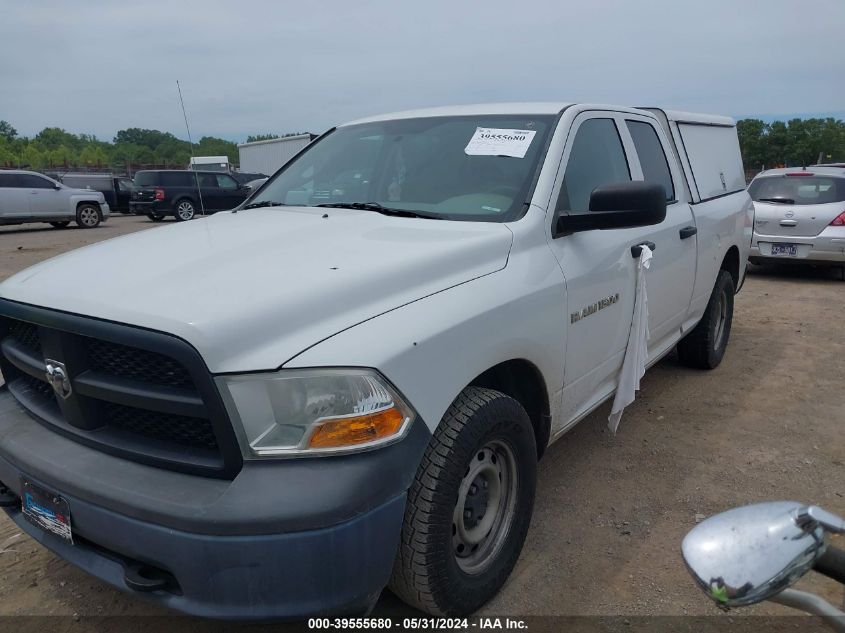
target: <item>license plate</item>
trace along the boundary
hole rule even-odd
[[[779,243],[777,244],[772,244],[771,249],[771,256],[786,255],[794,257],[797,256],[798,246],[797,244]]]
[[[67,501],[57,494],[51,492],[22,479],[22,509],[24,517],[31,523],[43,530],[56,535],[72,543],[72,535],[69,505]]]

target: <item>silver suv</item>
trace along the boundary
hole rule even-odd
[[[46,222],[57,228],[64,228],[73,220],[82,228],[95,228],[110,215],[110,208],[101,192],[88,189],[77,189],[66,186],[46,176],[35,172],[16,170],[0,170],[0,225],[17,224],[32,222]]]

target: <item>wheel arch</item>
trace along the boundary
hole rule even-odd
[[[78,200],[75,205],[74,211],[78,211],[81,206],[86,205],[90,205],[96,207],[102,214],[102,208],[99,202],[95,200]]]
[[[541,372],[536,365],[525,359],[512,359],[500,363],[486,370],[474,378],[465,388],[473,386],[490,388],[502,392],[518,401],[528,413],[534,430],[538,459],[542,456],[549,441],[551,421],[548,391]]]
[[[735,292],[739,289],[740,279],[740,260],[739,249],[733,244],[727,251],[720,265],[720,270],[725,270],[730,274],[733,280]]]
[[[172,207],[174,211],[175,211],[179,203],[183,201],[187,201],[194,205],[195,209],[199,206],[196,198],[189,194],[179,194],[173,198]]]

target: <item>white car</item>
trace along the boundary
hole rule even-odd
[[[845,264],[845,170],[835,165],[818,165],[806,169],[786,168],[767,170],[757,175],[749,186],[749,192],[754,202],[755,211],[753,240],[750,255],[751,263],[782,262],[817,264]]]
[[[311,144],[242,205],[203,220],[125,236],[39,263],[0,284],[0,365],[8,387],[0,393],[0,490],[6,489],[4,508],[19,527],[63,557],[106,581],[188,614],[231,618],[286,618],[368,611],[386,585],[410,604],[430,614],[467,615],[495,596],[517,561],[531,520],[539,459],[548,445],[615,393],[629,343],[646,348],[641,363],[651,365],[677,346],[683,363],[705,369],[719,365],[729,341],[735,292],[743,282],[751,229],[751,213],[734,121],[725,117],[589,104],[529,103],[442,108],[368,118],[339,126]],[[632,325],[640,275],[645,274],[649,338]],[[78,270],[98,269],[98,284],[78,285]],[[640,267],[645,244],[654,252],[647,272]],[[186,281],[181,270],[203,270]],[[130,258],[135,266],[110,266]]]
[[[101,192],[90,189],[81,189],[69,187],[37,172],[17,170],[0,170],[0,225],[5,225],[38,222],[46,222],[57,228],[64,228],[73,220],[82,228],[95,228],[110,216],[110,208]]]

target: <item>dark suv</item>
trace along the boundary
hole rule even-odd
[[[177,221],[190,220],[197,214],[214,212],[233,208],[240,204],[249,194],[250,190],[239,183],[229,174],[216,172],[179,170],[149,170],[137,172],[134,179],[135,187],[132,192],[130,209],[133,213],[147,215],[152,221],[159,221],[168,215],[173,215]]]

